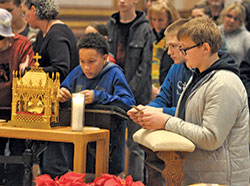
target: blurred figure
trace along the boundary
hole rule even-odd
[[[85,34],[92,33],[98,33],[105,37],[107,40],[108,38],[108,30],[106,25],[102,23],[96,22],[89,24],[85,29]]]
[[[110,48],[110,52],[114,54],[117,63],[123,69],[127,81],[134,95],[137,104],[146,104],[150,102],[152,86],[151,78],[152,50],[152,31],[144,12],[136,11],[136,4],[140,0],[117,0],[119,11],[113,14],[107,24],[109,36],[108,35],[108,40]],[[143,181],[144,177],[144,151],[139,146],[139,144],[134,142],[132,136],[140,127],[130,120],[128,120],[127,125],[128,132],[127,145],[130,152],[129,155],[129,167],[128,174],[132,175],[133,179],[137,181]]]
[[[191,18],[194,18],[206,16],[212,18],[212,12],[209,6],[204,5],[200,4],[201,5],[195,5],[191,10]]]
[[[92,33],[98,33],[105,37],[108,41],[108,32],[107,25],[103,24],[104,23],[95,22],[90,24],[85,28],[85,34]],[[113,63],[116,63],[116,60],[114,58],[113,53],[112,55],[109,51],[108,60],[109,61]]]
[[[30,27],[29,26],[25,20],[23,14],[21,7],[21,0],[0,0],[0,8],[1,8],[5,9],[11,13],[13,18],[12,23],[12,27],[13,33],[16,33],[25,36],[33,43],[34,43],[36,34],[37,34],[38,30]]]
[[[221,24],[219,28],[222,34],[225,38],[227,47],[229,51],[236,59],[239,65],[246,54],[250,46],[250,34],[246,29],[244,24],[245,22],[246,16],[244,7],[239,2],[235,2],[230,4],[222,11],[222,13],[220,19]]]
[[[57,72],[59,72],[60,76],[60,81],[62,82],[71,70],[79,64],[79,54],[76,46],[77,42],[76,38],[71,29],[63,22],[57,18],[59,12],[59,8],[56,0],[24,0],[21,6],[26,20],[31,27],[40,29],[40,30],[36,37],[36,41],[34,44],[34,51],[39,53],[41,57],[39,61],[40,65],[44,71],[50,74]],[[42,174],[48,173],[53,177],[59,176],[65,173],[70,169],[72,170],[72,163],[73,159],[72,155],[68,149],[73,149],[73,145],[68,143],[62,143],[50,142],[47,148],[44,152],[42,156],[42,160],[40,164]]]
[[[245,25],[248,31],[250,31],[250,1],[248,0],[243,0],[242,3],[242,4],[244,7],[246,12],[246,16]]]
[[[210,7],[212,15],[212,19],[214,20],[217,25],[218,23],[218,19],[220,15],[222,10],[223,10],[225,2],[225,0],[201,0],[201,1],[197,3],[197,5],[201,5],[205,6],[203,5]]]
[[[0,107],[11,107],[12,95],[12,88],[13,70],[18,71],[20,70],[23,74],[26,67],[33,65],[33,57],[34,55],[32,46],[30,42],[26,37],[13,33],[11,26],[12,16],[7,10],[0,8],[0,93]],[[6,182],[6,186],[22,186],[23,179],[24,169],[23,165],[17,164],[6,164],[6,170],[4,170],[4,165],[0,163],[0,183],[3,183],[4,179]],[[24,140],[18,139],[10,139],[9,146],[10,151],[11,155],[22,155],[25,149]],[[5,146],[8,139],[4,138],[0,138],[0,154],[4,155]],[[10,120],[9,116],[6,116],[4,119]]]
[[[171,59],[171,61],[162,60],[163,54],[164,52],[167,48],[166,40],[164,36],[164,32],[168,25],[169,25],[175,21],[180,18],[180,16],[178,12],[175,8],[172,3],[163,1],[160,1],[153,3],[151,7],[148,10],[148,17],[150,22],[152,26],[153,32],[155,37],[153,45],[152,71],[152,85],[153,83],[152,92],[152,98],[153,100],[160,91],[160,86],[161,84],[159,80],[160,76],[160,75],[165,77],[167,75],[168,71],[173,63]]]
[[[192,19],[195,18],[203,17],[212,18],[212,13],[210,7],[203,4],[199,4],[201,5],[195,5],[194,8],[191,9],[191,17]],[[227,48],[225,38],[222,34],[222,44],[220,50],[221,51],[225,52],[229,52],[229,50]]]

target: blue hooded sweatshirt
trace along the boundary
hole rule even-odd
[[[88,79],[83,72],[80,65],[79,65],[72,70],[62,83],[61,86],[66,88],[72,93],[79,92],[86,89],[94,91],[94,95],[93,104],[114,105],[120,107],[126,111],[130,109],[135,103],[134,97],[132,91],[131,91],[123,73],[119,66],[108,61],[104,66],[101,72],[95,77],[91,79]]]
[[[167,76],[164,81],[163,85],[161,86],[161,90],[160,92],[154,100],[147,105],[160,108],[163,108],[163,112],[171,115],[174,116],[176,111],[176,107],[180,96],[183,90],[186,86],[188,81],[192,75],[192,71],[187,68],[184,62],[180,64],[173,64],[169,71]]]

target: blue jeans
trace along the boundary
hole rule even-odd
[[[131,175],[135,181],[144,181],[144,163],[145,155],[144,150],[141,149],[138,143],[134,142],[133,138],[133,134],[142,127],[131,120],[129,120],[127,124],[128,133],[127,140],[127,145],[130,153],[129,154],[129,160],[128,171],[128,175]]]

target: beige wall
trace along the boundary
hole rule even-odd
[[[67,6],[80,6],[85,7],[102,8],[109,8],[107,9],[117,8],[117,0],[58,0],[58,2],[60,5]],[[188,10],[194,6],[194,4],[198,2],[200,0],[171,0],[174,4],[177,9],[180,10]],[[140,2],[138,4],[139,10],[143,5],[143,1],[145,0],[140,0]]]
[[[58,3],[63,6],[72,6],[70,7],[78,6],[85,7],[102,8],[113,8],[114,6],[114,2],[116,2],[116,0],[58,0]]]
[[[189,10],[198,2],[200,1],[198,0],[173,0],[173,2],[175,6],[178,10]]]

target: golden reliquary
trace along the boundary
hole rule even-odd
[[[36,60],[35,66],[33,67],[22,77],[18,73],[17,71],[13,71],[12,99],[12,109],[11,120],[5,125],[12,126],[34,128],[51,128],[51,123],[59,123],[59,96],[60,80],[58,71],[56,74],[53,73],[50,79],[49,74],[44,72],[43,68],[39,67],[38,59],[41,59],[41,56],[38,56],[38,52],[34,57]]]

